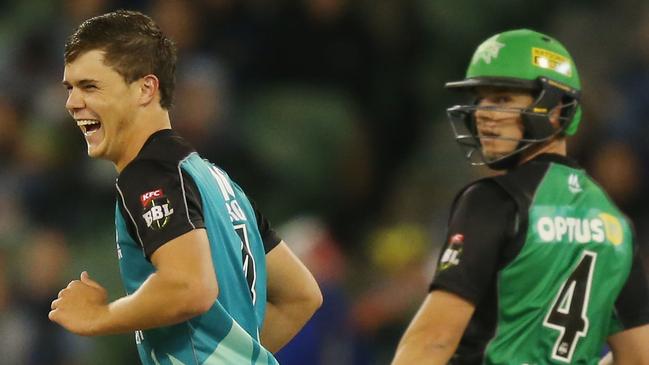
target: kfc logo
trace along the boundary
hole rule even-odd
[[[141,202],[143,207],[147,206],[151,200],[163,197],[164,195],[163,189],[159,189],[145,193],[141,195],[140,200]]]

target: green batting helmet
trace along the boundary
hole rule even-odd
[[[527,29],[519,29],[496,34],[479,45],[473,55],[464,80],[445,83],[445,87],[451,89],[473,89],[480,86],[486,86],[530,90],[536,99],[530,107],[521,111],[521,117],[526,132],[521,145],[528,145],[545,141],[558,133],[549,121],[549,113],[561,104],[560,128],[559,133],[572,135],[577,131],[581,117],[581,108],[579,104],[581,85],[578,73],[571,55],[561,43],[549,36]],[[449,109],[449,114],[466,113],[466,124],[471,122],[473,110],[468,106],[457,106]]]

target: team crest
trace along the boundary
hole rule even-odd
[[[460,263],[460,260],[463,249],[464,238],[463,234],[455,234],[450,237],[448,245],[441,258],[439,266],[439,270],[442,271],[448,269],[449,267],[456,266]]]
[[[170,216],[175,212],[165,194],[162,188],[144,193],[139,197],[143,208],[143,212],[142,216],[146,223],[148,228],[155,230],[159,230],[163,228],[169,223]]]
[[[472,57],[471,64],[475,64],[481,60],[486,64],[490,64],[494,59],[498,58],[499,53],[502,48],[506,46],[504,45],[506,44],[498,42],[498,34],[490,38],[486,41],[480,45]]]

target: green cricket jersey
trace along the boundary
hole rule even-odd
[[[441,289],[460,295],[476,305],[476,310],[453,359],[452,364],[597,364],[606,339],[613,332],[649,323],[649,297],[646,280],[634,243],[631,224],[599,186],[571,160],[557,155],[541,155],[504,175],[480,180],[462,190],[456,199],[449,224],[448,242],[442,253],[431,289]]]
[[[265,254],[278,244],[279,240],[265,219],[254,207],[243,192],[224,171],[202,158],[178,136],[170,130],[163,130],[152,135],[134,160],[121,173],[116,183],[117,193],[116,222],[118,254],[121,274],[127,293],[135,292],[155,269],[150,260],[151,255],[165,243],[191,230],[204,228],[207,233],[219,288],[219,297],[208,312],[176,325],[136,332],[135,337],[141,361],[145,365],[220,365],[225,364],[274,365],[278,363],[271,353],[261,346],[259,336],[264,317],[266,301],[266,283]]]

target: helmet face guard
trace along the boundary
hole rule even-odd
[[[495,106],[479,106],[475,103],[470,105],[457,105],[447,109],[447,116],[456,140],[464,151],[464,155],[469,161],[471,165],[486,165],[494,169],[508,169],[516,165],[519,161],[521,152],[545,143],[559,136],[565,135],[568,127],[578,109],[578,104],[576,100],[561,102],[561,93],[557,93],[549,84],[549,88],[544,87],[531,105],[525,108],[506,108]],[[489,110],[519,114],[524,128],[523,138],[518,139],[496,136],[480,136],[477,129],[475,114],[476,110]],[[508,153],[496,156],[488,156],[484,152],[481,140],[492,140],[516,142],[517,146]],[[559,128],[555,128],[550,121],[550,116],[558,109]],[[552,108],[547,107],[554,104]]]
[[[466,156],[473,165],[485,165],[495,169],[511,168],[516,165],[520,159],[521,152],[548,142],[556,137],[575,134],[581,118],[581,110],[579,103],[581,85],[577,71],[570,55],[563,45],[551,37],[526,29],[521,29],[496,34],[482,43],[475,52],[469,66],[464,80],[446,83],[446,88],[473,91],[479,87],[488,87],[507,90],[528,90],[535,98],[534,102],[526,108],[512,109],[478,107],[476,101],[471,105],[459,105],[448,109],[447,113],[457,141],[467,151]],[[475,111],[482,108],[519,113],[523,126],[523,138],[517,141],[501,137],[478,136],[475,122]],[[518,143],[511,153],[500,156],[485,156],[480,139],[507,140]],[[558,110],[559,128],[555,127],[550,120],[550,116]]]

